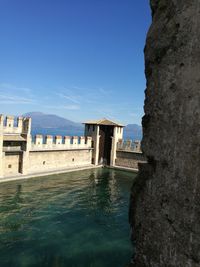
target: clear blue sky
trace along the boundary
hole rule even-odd
[[[135,123],[140,124],[143,112],[144,92],[145,86],[143,50],[146,36],[151,20],[149,4],[149,0],[20,0],[0,0],[0,113],[17,115],[30,111],[39,111],[59,115],[72,120],[80,122],[89,119],[105,117],[127,123]]]

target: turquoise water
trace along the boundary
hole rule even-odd
[[[0,184],[0,267],[7,267],[85,267],[124,267],[130,261],[132,249],[130,239],[128,220],[128,205],[130,188],[135,175],[134,173],[107,169],[93,169],[83,171],[32,179]]]

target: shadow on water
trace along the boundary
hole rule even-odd
[[[39,178],[35,178],[25,181],[19,181],[2,184],[0,190],[0,267],[8,267],[46,267],[90,267],[125,266],[130,259],[132,250],[129,236],[128,213],[128,205],[130,188],[135,175],[130,172],[118,171],[104,168],[106,169],[95,169],[76,172]]]

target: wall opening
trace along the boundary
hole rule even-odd
[[[113,128],[113,126],[101,125],[100,126],[99,133],[100,137],[99,146],[99,161],[97,161],[101,164],[110,165],[111,150],[112,146]]]

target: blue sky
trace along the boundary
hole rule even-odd
[[[40,111],[46,113],[56,114],[78,122],[96,118],[106,117],[120,121],[125,124],[130,123],[140,124],[143,112],[144,92],[145,86],[143,50],[146,36],[151,20],[149,4],[149,0],[140,0],[136,1],[130,0],[0,0],[0,100],[0,113],[17,115],[32,111]]]

